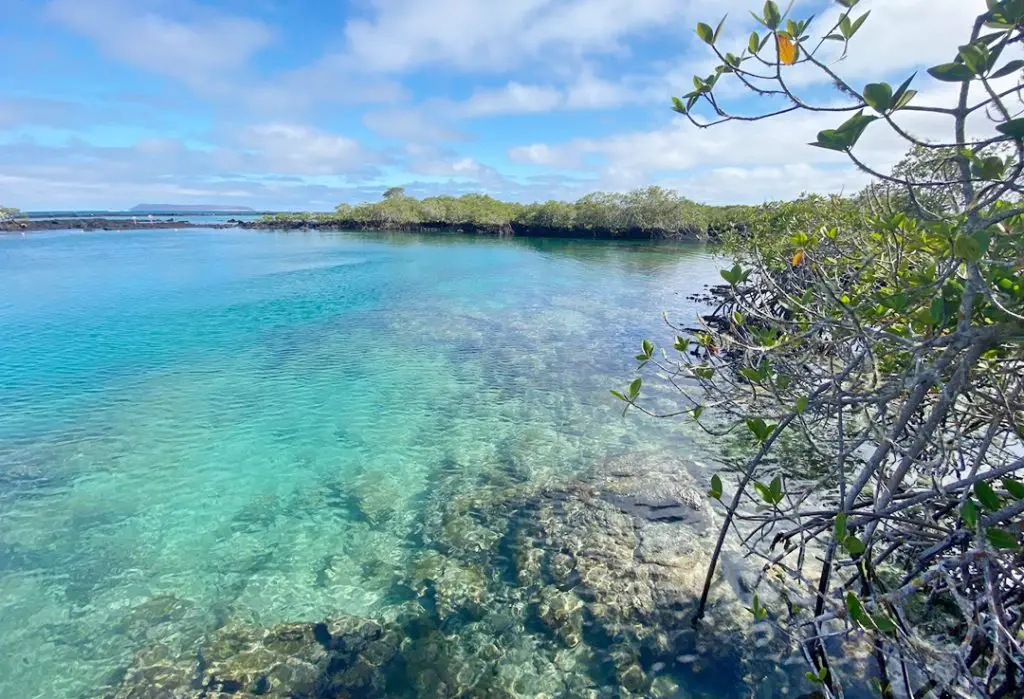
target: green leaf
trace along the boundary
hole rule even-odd
[[[764,420],[759,418],[749,419],[746,422],[748,429],[760,443],[765,442],[773,432],[776,426],[772,425],[766,424]]]
[[[931,302],[929,310],[929,317],[933,326],[937,326],[941,325],[945,317],[945,302],[941,295],[939,295]]]
[[[764,619],[768,616],[768,611],[766,607],[761,606],[759,599],[758,594],[754,593],[751,607],[746,608],[754,617],[758,622]]]
[[[817,141],[810,144],[810,145],[821,148],[834,151],[845,152],[849,146],[846,142],[840,135],[837,130],[831,129],[818,132]]]
[[[997,125],[996,130],[1003,134],[1019,140],[1024,139],[1024,118],[1018,118]]]
[[[761,379],[757,371],[749,367],[745,367],[740,370],[741,375],[748,379],[750,381],[754,383],[758,382]]]
[[[750,419],[746,421],[747,428],[753,435],[760,440],[766,427],[765,421],[759,418],[755,419]]]
[[[727,18],[729,14],[726,14],[719,23],[716,28],[713,35],[713,42],[717,41],[723,28]]]
[[[974,493],[984,508],[992,512],[996,512],[1000,510],[1002,506],[1001,500],[989,483],[982,481],[974,484]]]
[[[635,398],[639,395],[642,385],[642,378],[638,377],[629,385],[629,394],[630,398]]]
[[[839,23],[839,27],[845,41],[848,41],[852,36],[852,24],[849,13],[845,13],[841,18]]]
[[[881,299],[880,303],[887,308],[901,312],[905,310],[908,302],[906,295],[901,292],[894,295]]]
[[[993,547],[998,549],[1018,551],[1020,548],[1019,544],[1015,535],[1003,529],[995,528],[986,529],[986,537]]]
[[[674,349],[680,352],[687,352],[689,348],[690,344],[690,340],[682,338],[677,336],[674,345]]]
[[[790,237],[790,242],[799,247],[804,248],[809,246],[813,240],[806,232],[802,231],[795,234]]]
[[[651,357],[653,354],[655,349],[653,343],[646,339],[643,339],[642,346],[643,352],[647,357]]]
[[[767,0],[764,6],[764,20],[767,27],[773,30],[777,29],[782,19],[780,11],[777,4],[772,0]]]
[[[1005,171],[1006,165],[1002,158],[995,156],[988,156],[973,164],[971,169],[974,176],[979,179],[992,181],[1002,179]]]
[[[834,525],[834,536],[837,541],[845,541],[848,535],[847,525],[848,515],[844,514],[841,514],[836,517]]]
[[[709,493],[710,497],[720,500],[723,493],[723,484],[721,478],[716,474],[712,476],[711,483],[711,487]]]
[[[903,99],[913,81],[916,77],[916,72],[903,82],[893,95],[892,104],[897,106],[902,98]]]
[[[868,11],[862,16],[853,23],[851,32],[850,33],[850,37],[857,33],[857,32],[868,18],[872,12]]]
[[[990,76],[990,79],[998,79],[1004,77],[1021,70],[1024,66],[1024,60],[1018,59],[1009,62]]]
[[[802,414],[806,412],[808,406],[809,400],[808,396],[802,396],[797,399],[796,404],[796,410],[798,414]]]
[[[872,615],[871,619],[875,628],[884,633],[893,633],[897,631],[897,626],[885,613],[880,613]]]
[[[867,126],[879,118],[872,115],[865,115],[862,109],[841,125],[837,130],[842,135],[849,141],[849,147],[853,146],[863,133]]]
[[[868,105],[880,113],[884,113],[888,111],[892,105],[893,93],[892,87],[886,83],[873,83],[866,86],[864,92],[864,98]]]
[[[961,517],[966,525],[972,530],[977,528],[978,516],[978,511],[977,506],[972,498],[968,498],[964,503],[961,509]]]
[[[697,24],[696,28],[696,32],[700,39],[710,45],[714,45],[714,30],[707,24],[702,22]]]
[[[709,379],[713,377],[715,373],[715,369],[711,367],[701,366],[693,369],[693,372],[696,377],[703,379]]]
[[[959,257],[965,260],[972,261],[977,261],[981,259],[982,255],[981,247],[973,237],[965,235],[958,235],[954,242],[954,253]]]
[[[959,47],[959,57],[974,76],[980,76],[987,72],[990,54],[988,47],[983,43],[978,41]]]
[[[894,111],[906,107],[918,93],[916,90],[908,90],[898,99],[894,100],[892,107]]]
[[[749,39],[748,46],[749,49],[752,54],[756,55],[760,48],[760,38],[757,32],[752,32]]]
[[[837,0],[838,4],[839,4],[847,8],[852,8],[858,4],[860,0]]]
[[[810,144],[826,149],[840,151],[846,151],[855,145],[867,127],[880,117],[872,115],[865,115],[862,109],[836,129],[831,129],[819,132],[817,143]]]
[[[613,390],[612,389],[611,394],[620,400],[628,402],[627,398],[622,394],[617,391]]]
[[[732,286],[736,286],[747,278],[750,272],[745,272],[739,264],[735,264],[730,270],[722,270],[720,273],[723,279],[728,282]]]
[[[971,80],[975,77],[970,68],[960,63],[947,63],[929,68],[928,73],[933,77],[938,80],[946,82],[963,82]]]
[[[1024,483],[1021,482],[1009,477],[1007,477],[1001,480],[1004,487],[1013,498],[1017,500],[1024,500]]]
[[[846,606],[848,614],[851,620],[857,624],[864,626],[867,618],[861,603],[857,598],[853,591],[847,593],[846,600]]]
[[[773,504],[777,504],[781,502],[784,496],[783,489],[783,484],[781,476],[776,476],[771,482],[769,490],[773,500]]]
[[[685,105],[679,97],[672,97],[673,112],[674,111],[681,114],[686,114],[688,110],[687,106]]]
[[[860,539],[855,536],[850,535],[844,539],[843,544],[847,551],[853,556],[858,556],[864,553],[866,549],[865,544]]]
[[[693,419],[699,419],[705,410],[705,406],[696,406],[691,412]]]

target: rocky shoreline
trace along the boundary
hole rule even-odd
[[[726,696],[763,698],[798,695],[803,666],[787,662],[793,650],[765,624],[753,624],[744,608],[742,578],[722,574],[713,588],[710,615],[698,631],[689,622],[704,579],[716,517],[689,464],[669,455],[625,455],[604,460],[587,477],[543,485],[526,484],[439,497],[424,521],[421,556],[392,586],[394,600],[374,619],[339,614],[329,619],[262,626],[240,619],[185,635],[193,640],[172,648],[161,628],[171,618],[188,618],[191,603],[171,597],[152,600],[131,613],[126,623],[140,639],[151,639],[115,684],[98,692],[105,699],[225,699],[229,697],[470,698],[625,699],[635,697],[716,698]]]
[[[318,220],[298,217],[271,220],[245,221],[230,219],[225,223],[194,223],[171,218],[151,220],[124,218],[20,219],[0,221],[0,233],[66,230],[102,231],[211,228],[215,229],[238,228],[250,230],[321,231],[360,231],[386,233],[421,233],[438,234],[449,233],[515,237],[642,241],[661,240],[690,241],[709,240],[717,237],[717,231],[693,228],[678,232],[658,229],[636,228],[626,229],[564,228],[524,225],[517,222],[491,225],[434,223],[406,224],[399,225],[330,219]]]
[[[220,224],[204,223],[198,224],[171,218],[150,220],[146,219],[74,218],[70,219],[16,219],[0,222],[0,232],[24,232],[66,230],[105,231],[157,229],[212,228],[219,229],[236,227],[238,223]]]
[[[694,227],[677,232],[653,228],[610,229],[586,227],[561,228],[557,227],[528,225],[517,222],[489,224],[430,222],[411,224],[376,223],[364,221],[327,218],[321,220],[297,217],[245,222],[238,222],[239,228],[265,230],[349,230],[378,232],[453,233],[534,238],[555,238],[641,241],[646,240],[666,240],[695,241],[717,237],[714,231],[704,231]]]

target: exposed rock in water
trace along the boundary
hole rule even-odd
[[[102,231],[160,229],[211,228],[219,229],[236,227],[234,225],[211,223],[195,223],[169,218],[164,219],[132,218],[96,218],[14,219],[0,222],[0,232],[23,232],[67,230]]]

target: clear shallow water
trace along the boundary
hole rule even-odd
[[[153,635],[189,637],[235,618],[261,623],[320,619],[333,613],[372,614],[388,603],[389,584],[416,556],[421,519],[439,480],[455,478],[471,490],[501,479],[536,480],[570,474],[595,459],[642,448],[695,449],[679,424],[622,416],[608,389],[625,383],[642,336],[662,335],[661,310],[689,316],[697,310],[684,298],[718,276],[704,248],[603,243],[394,236],[285,234],[200,230],[44,234],[0,240],[0,697],[79,697],[108,682]],[[149,605],[169,598],[181,601],[155,628],[134,622]]]

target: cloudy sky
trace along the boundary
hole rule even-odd
[[[0,0],[0,203],[25,209],[124,208],[141,202],[239,204],[261,209],[330,209],[340,201],[376,199],[387,186],[404,185],[414,194],[477,191],[519,200],[573,198],[593,189],[618,190],[660,183],[707,202],[756,202],[811,191],[850,191],[865,182],[840,156],[805,145],[820,129],[837,125],[835,115],[796,115],[767,122],[697,130],[669,110],[669,97],[689,91],[694,71],[707,73],[713,63],[692,30],[698,19],[713,23],[730,11],[722,41],[740,51],[752,26],[752,0],[112,0]],[[855,86],[882,79],[898,82],[919,68],[951,60],[984,0],[863,0],[856,10],[873,12],[839,71]],[[887,167],[900,156],[900,145],[880,131],[866,135],[861,152],[879,167]],[[792,83],[823,105],[843,98],[814,74],[793,68]],[[835,16],[837,5],[824,0],[796,0],[795,15]],[[733,91],[725,93],[739,111],[760,111],[774,104]],[[947,97],[949,89],[918,76],[921,103]],[[948,125],[912,121],[908,126],[940,139]]]

